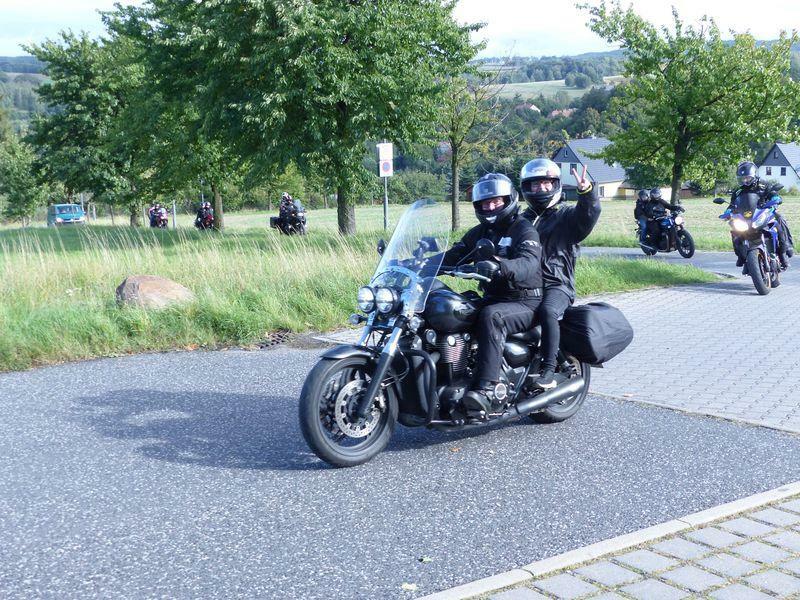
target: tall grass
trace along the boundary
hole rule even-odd
[[[375,231],[344,239],[331,231],[315,231],[306,237],[287,237],[262,229],[242,229],[220,234],[187,230],[169,231],[133,230],[128,228],[91,227],[60,231],[40,229],[0,232],[0,370],[11,370],[67,360],[173,348],[253,343],[275,330],[301,331],[330,329],[341,325],[354,307],[355,290],[368,280],[378,260],[374,250],[379,234]],[[608,258],[581,262],[577,273],[579,293],[586,294],[646,286],[709,280],[709,275],[693,269],[679,269],[651,261],[629,262]],[[157,275],[174,280],[195,292],[196,301],[158,311],[117,307],[114,290],[126,276],[137,274]]]

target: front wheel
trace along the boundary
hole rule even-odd
[[[765,253],[757,249],[753,249],[748,252],[746,259],[747,270],[751,277],[754,285],[757,291],[760,295],[765,295],[769,294],[771,284],[770,271],[766,261]]]
[[[372,459],[385,448],[392,434],[398,414],[397,400],[389,387],[378,394],[366,419],[360,420],[354,416],[355,408],[369,385],[373,365],[366,357],[351,357],[339,360],[323,359],[310,372],[301,391],[299,410],[300,427],[305,440],[313,452],[324,461],[336,467],[349,467],[362,464]]]
[[[677,235],[677,250],[682,257],[689,259],[695,254],[695,245],[692,237],[687,230],[681,230]]]
[[[586,363],[580,362],[576,357],[568,356],[565,362],[568,363],[559,367],[558,372],[571,378],[583,376],[584,380],[584,384],[581,391],[559,403],[554,404],[539,412],[533,413],[529,416],[533,421],[539,423],[554,423],[561,422],[573,416],[580,408],[584,402],[588,393],[589,389],[591,374],[591,367]]]

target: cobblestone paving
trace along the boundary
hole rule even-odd
[[[603,298],[622,310],[633,326],[636,335],[630,347],[601,370],[593,371],[592,390],[598,393],[657,403],[693,412],[718,416],[800,433],[800,355],[796,351],[800,330],[797,298],[800,294],[800,265],[796,262],[795,269],[782,274],[782,285],[766,296],[757,296],[749,278],[741,277],[710,285],[685,286],[613,295]],[[718,264],[717,252],[699,256],[697,267],[706,260],[714,265]]]
[[[563,571],[546,575],[511,589],[482,596],[491,600],[586,599],[630,599],[651,600],[693,598],[729,600],[800,598],[800,496],[790,500],[785,500],[650,543],[642,547],[630,549]]]

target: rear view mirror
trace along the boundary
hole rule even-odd
[[[714,198],[713,201],[716,204],[725,204],[726,202],[726,200],[718,197],[719,198]]]
[[[437,241],[435,237],[422,237],[420,241],[420,247],[424,242],[425,246],[425,252],[439,252],[440,250]]]
[[[379,239],[379,240],[377,244],[377,252],[381,257],[384,253],[386,248],[386,243],[383,239]]]
[[[482,260],[486,260],[490,259],[495,255],[496,251],[495,245],[491,240],[484,238],[477,241],[476,247],[476,251],[478,258]]]

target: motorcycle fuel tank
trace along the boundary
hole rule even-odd
[[[435,330],[441,332],[459,332],[468,331],[475,322],[479,309],[476,303],[449,289],[438,289],[430,292],[423,314],[424,320]]]

